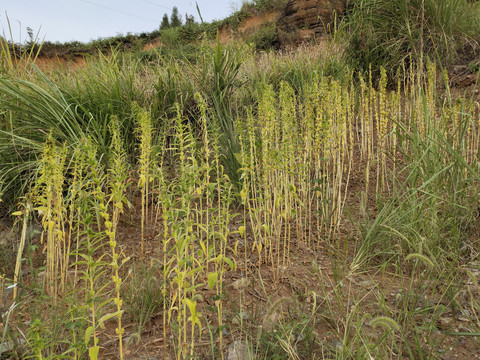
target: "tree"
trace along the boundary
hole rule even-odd
[[[195,19],[193,15],[191,15],[185,14],[185,25],[194,25],[195,23]]]
[[[172,10],[172,12],[170,20],[170,27],[175,28],[173,27],[178,27],[182,25],[182,21],[179,15],[178,9],[175,5]]]
[[[34,43],[34,36],[33,29],[29,27],[25,28],[27,29],[27,33],[29,38],[29,43],[32,44]]]
[[[162,19],[161,25],[160,26],[160,30],[168,29],[170,26],[168,15],[165,13]]]

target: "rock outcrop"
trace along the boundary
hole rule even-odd
[[[348,0],[289,0],[286,6],[283,14],[277,23],[277,45],[282,46],[286,44],[297,44],[303,42],[310,41],[325,34],[326,32],[333,31],[335,16],[342,15],[345,10]]]

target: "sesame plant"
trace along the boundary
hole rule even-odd
[[[137,108],[136,112],[138,131],[138,136],[140,139],[139,178],[139,182],[138,186],[141,190],[142,194],[142,208],[141,231],[141,239],[142,249],[141,247],[142,257],[144,254],[144,238],[145,228],[148,224],[149,206],[148,208],[149,198],[150,171],[150,167],[152,148],[151,144],[152,140],[152,127],[150,115],[145,109]]]
[[[35,209],[42,217],[42,225],[43,229],[42,238],[42,242],[45,241],[47,257],[46,266],[46,275],[45,280],[51,296],[55,298],[64,294],[66,290],[66,282],[69,265],[69,251],[70,246],[69,241],[66,237],[65,223],[66,217],[66,208],[63,193],[66,150],[65,146],[61,147],[57,147],[50,138],[45,145],[42,162],[41,174],[38,179],[34,191],[35,204],[38,204]]]
[[[120,294],[120,288],[122,283],[122,279],[119,273],[119,262],[122,253],[117,249],[117,240],[116,233],[121,214],[123,213],[124,205],[128,202],[126,198],[127,180],[127,169],[126,158],[121,135],[119,129],[118,121],[116,117],[112,117],[110,125],[110,129],[112,134],[112,143],[114,159],[110,171],[110,197],[109,201],[113,207],[110,214],[106,213],[102,216],[105,221],[105,232],[108,238],[112,254],[111,266],[112,270],[112,281],[115,286],[115,293],[114,302],[116,306],[116,312],[114,313],[117,318],[118,326],[115,331],[118,336],[119,344],[119,354],[121,359],[123,359],[123,338],[124,330],[122,326],[122,316],[123,312],[122,307],[123,301]],[[129,258],[121,259],[121,264],[124,264]]]

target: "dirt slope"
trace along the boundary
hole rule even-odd
[[[336,14],[341,15],[344,11],[347,4],[347,0],[290,0],[287,4],[283,13],[277,24],[277,43],[282,46],[290,44],[296,44],[314,39],[322,36],[329,32],[333,29]]]

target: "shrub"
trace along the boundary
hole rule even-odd
[[[276,28],[275,24],[269,24],[256,31],[248,41],[253,43],[257,51],[263,50],[267,50],[272,48],[276,35]]]
[[[161,40],[164,45],[168,47],[173,47],[177,46],[180,42],[180,28],[178,27],[176,28],[169,28],[161,31]]]

